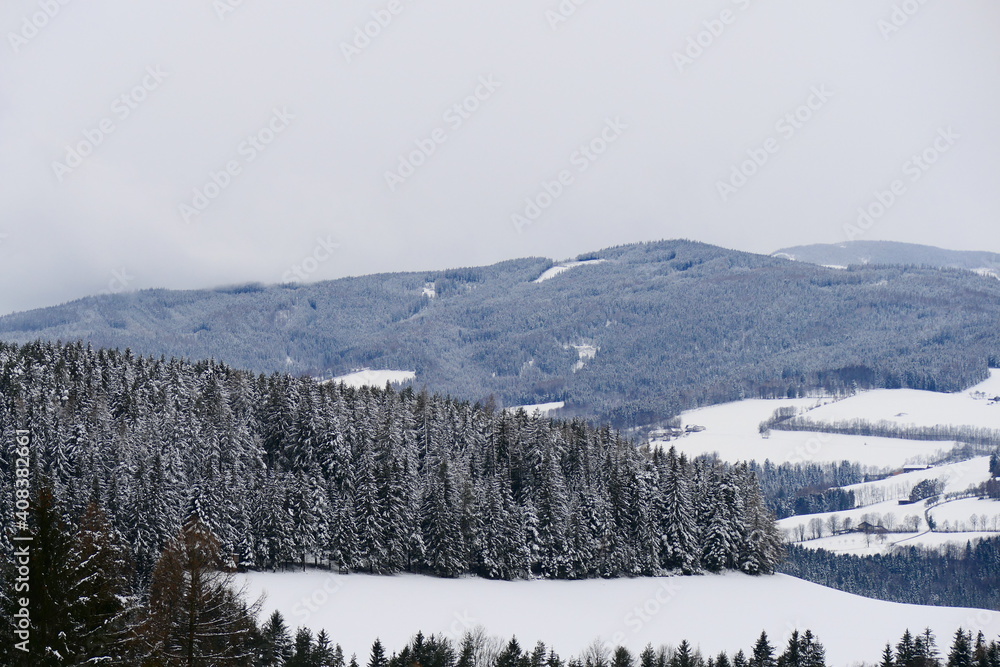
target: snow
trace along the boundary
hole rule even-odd
[[[597,637],[639,652],[647,643],[676,645],[684,638],[706,653],[748,651],[764,629],[774,644],[783,647],[792,629],[811,629],[827,649],[828,665],[845,666],[861,661],[876,662],[885,642],[896,642],[906,628],[917,631],[929,626],[944,644],[959,626],[993,636],[1000,632],[1000,613],[958,608],[917,606],[871,600],[782,575],[755,577],[734,573],[711,576],[573,581],[490,581],[474,578],[440,579],[411,575],[384,577],[364,575],[337,576],[320,570],[297,573],[251,573],[244,575],[251,600],[266,591],[261,618],[279,609],[292,629],[303,624],[315,631],[324,628],[348,655],[357,654],[360,663],[366,660],[377,635],[390,652],[399,650],[417,630],[458,638],[468,629],[482,625],[490,635],[508,639],[514,634],[525,648],[542,639],[565,658],[580,654]]]
[[[974,543],[980,540],[997,536],[997,533],[980,531],[947,533],[934,532],[908,533],[891,533],[883,538],[875,536],[867,536],[861,533],[854,533],[826,537],[800,543],[804,548],[821,549],[837,553],[863,556],[885,554],[900,549],[912,547],[932,548],[937,549],[949,545],[964,548],[969,542]]]
[[[859,419],[870,422],[887,422],[898,425],[909,425],[921,427],[942,425],[965,426],[1000,430],[1000,404],[988,400],[1000,395],[1000,370],[991,369],[989,379],[966,391],[952,394],[906,389],[866,391],[851,397],[811,410],[801,417],[813,422],[826,423]]]
[[[580,370],[586,365],[586,361],[593,360],[600,348],[590,343],[578,343],[574,344],[565,345],[563,349],[575,349],[578,355],[578,360],[572,368],[572,372],[576,372]]]
[[[682,425],[704,425],[705,431],[689,434],[679,439],[657,444],[667,447],[673,446],[690,456],[715,453],[723,460],[732,462],[750,460],[761,462],[768,459],[777,465],[788,463],[853,461],[876,467],[897,468],[914,460],[930,458],[951,447],[944,443],[888,438],[792,431],[773,431],[766,440],[759,434],[759,424],[769,418],[780,407],[812,408],[830,402],[831,398],[803,398],[799,399],[750,399],[687,411],[681,414]]]
[[[925,506],[923,502],[905,505],[899,505],[898,501],[892,500],[850,510],[794,516],[779,520],[778,527],[785,532],[788,541],[798,541],[798,528],[802,528],[807,539],[814,536],[809,524],[817,520],[821,522],[821,537],[830,535],[829,518],[836,514],[842,526],[845,519],[849,518],[854,526],[866,521],[874,525],[881,525],[891,531],[909,526],[912,517],[918,520],[918,530],[926,530],[924,514]]]
[[[366,386],[384,387],[386,383],[401,384],[416,378],[416,373],[412,371],[363,369],[341,376],[335,377],[328,382],[342,383],[355,388]]]
[[[536,283],[541,283],[550,279],[572,268],[603,263],[608,260],[602,259],[593,259],[595,260],[576,261],[566,262],[550,268],[541,274],[537,279],[532,282]]]
[[[934,467],[924,470],[895,475],[882,480],[851,485],[842,488],[855,492],[856,503],[865,504],[887,500],[908,498],[911,490],[918,483],[927,479],[941,479],[944,483],[943,493],[961,492],[987,481],[990,477],[988,466],[990,457],[976,457],[966,461]]]
[[[1000,531],[1000,501],[988,499],[968,498],[942,504],[931,509],[930,513],[937,524],[937,530],[945,531],[952,530],[977,530]]]
[[[964,498],[945,502],[928,508],[924,502],[902,505],[893,499],[849,510],[788,517],[778,521],[778,527],[785,533],[786,541],[797,542],[803,534],[807,541],[801,544],[817,548],[856,553],[861,545],[870,546],[864,535],[831,536],[830,517],[835,516],[840,526],[849,518],[855,527],[864,520],[874,525],[881,525],[891,531],[900,530],[913,526],[926,535],[919,540],[906,542],[906,546],[921,544],[928,546],[951,543],[964,545],[970,532],[995,537],[1000,536],[1000,501],[974,498]],[[876,550],[864,553],[881,553],[902,540],[913,537],[916,533],[912,531],[906,533],[891,532]],[[936,524],[935,532],[928,534],[925,512],[931,516]],[[816,520],[820,522],[821,539],[815,539],[812,526]],[[870,540],[873,546],[877,538],[873,535]]]
[[[514,406],[506,409],[512,412],[523,409],[529,414],[537,413],[543,416],[549,413],[562,408],[565,406],[565,402],[559,401],[540,404]]]

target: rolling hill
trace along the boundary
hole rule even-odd
[[[560,263],[542,258],[526,258],[484,267],[364,276],[310,284],[252,285],[197,291],[154,290],[98,296],[0,318],[0,340],[22,343],[33,340],[86,340],[95,346],[129,348],[138,353],[199,359],[212,358],[249,370],[333,377],[364,369],[413,372],[415,386],[468,399],[515,405],[566,402],[559,415],[593,417],[624,428],[660,422],[688,408],[751,397],[795,396],[815,386],[835,391],[856,386],[957,391],[987,378],[987,367],[1000,361],[1000,282],[965,271],[914,267],[861,266],[845,271],[685,241],[665,241],[609,248]]]
[[[825,266],[880,265],[905,265],[960,269],[974,271],[1000,278],[1000,254],[981,251],[954,251],[923,245],[883,241],[852,241],[838,244],[818,244],[786,248],[776,251],[773,256]]]

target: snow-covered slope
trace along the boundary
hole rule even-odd
[[[855,396],[810,410],[802,417],[813,422],[827,423],[857,419],[873,422],[884,421],[899,425],[928,426],[944,425],[967,426],[1000,430],[1000,401],[991,400],[1000,395],[1000,370],[992,369],[990,379],[966,391],[952,394],[904,389],[866,391]]]
[[[251,597],[267,592],[262,615],[279,608],[292,628],[303,624],[316,630],[323,628],[350,654],[357,653],[360,662],[366,660],[376,636],[391,650],[398,650],[414,632],[443,633],[456,639],[468,628],[483,625],[489,634],[508,638],[515,634],[522,646],[532,646],[538,639],[549,643],[565,658],[580,652],[597,637],[639,651],[647,644],[675,644],[686,638],[705,652],[749,650],[762,629],[767,631],[773,643],[784,643],[793,628],[811,629],[825,645],[830,666],[846,666],[863,660],[874,663],[886,641],[895,642],[906,628],[916,631],[929,626],[943,642],[960,626],[994,636],[1000,632],[1000,613],[957,608],[925,607],[870,600],[785,576],[753,577],[735,573],[715,576],[574,581],[490,581],[469,578],[446,580],[409,575],[386,577],[359,575],[340,576],[316,571],[300,573],[252,573],[245,576]]]
[[[541,283],[550,279],[572,268],[582,266],[598,264],[607,261],[604,259],[593,259],[595,260],[576,261],[566,262],[550,268],[543,272],[537,279],[532,282],[536,283]]]
[[[416,373],[412,371],[386,370],[375,370],[366,369],[333,378],[330,382],[341,383],[357,388],[364,386],[371,386],[384,387],[386,383],[399,384],[412,380],[416,378]]]
[[[662,444],[668,446],[672,445],[689,456],[717,453],[721,459],[728,461],[756,460],[760,462],[769,459],[774,463],[835,462],[849,460],[876,467],[898,468],[907,463],[929,459],[951,446],[938,442],[806,432],[773,431],[764,439],[759,432],[759,424],[770,417],[779,407],[795,407],[804,409],[828,403],[832,398],[806,398],[808,399],[746,400],[687,411],[681,415],[684,426],[695,425],[706,427],[704,431],[691,433],[682,438]]]

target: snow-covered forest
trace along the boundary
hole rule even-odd
[[[606,428],[592,428],[581,421],[555,422],[405,390],[358,389],[277,375],[257,376],[210,362],[190,363],[135,357],[127,352],[93,351],[82,345],[34,344],[0,350],[0,425],[6,431],[28,428],[34,444],[37,479],[48,481],[69,522],[78,523],[88,504],[95,499],[130,546],[140,575],[148,575],[167,542],[196,510],[237,566],[281,569],[312,564],[376,573],[408,571],[450,576],[583,578],[736,569],[753,574],[773,571],[781,543],[754,476],[746,467],[687,460],[670,452],[642,450]],[[10,504],[12,477],[4,465],[2,502]]]

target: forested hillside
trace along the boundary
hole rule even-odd
[[[581,421],[555,422],[415,392],[349,387],[280,375],[259,376],[212,362],[165,361],[84,347],[37,343],[23,347],[0,345],[0,429],[7,444],[0,469],[0,514],[13,516],[15,431],[30,431],[33,490],[49,488],[64,522],[77,527],[91,504],[101,507],[131,549],[139,579],[148,576],[169,539],[193,516],[206,523],[234,565],[268,569],[316,564],[375,573],[408,571],[451,577],[471,572],[487,578],[580,578],[736,569],[752,574],[772,572],[779,556],[780,538],[751,470],[639,449],[607,428],[595,429]],[[12,554],[9,533],[0,530],[1,553]]]
[[[833,266],[844,266],[868,264],[877,265],[904,265],[990,271],[1000,277],[1000,254],[982,251],[957,251],[922,245],[887,241],[852,241],[838,244],[818,244],[785,248],[777,251],[772,255],[815,264]]]
[[[23,343],[38,339],[71,341],[81,339],[101,347],[131,348],[135,353],[218,360],[255,371],[332,376],[362,367],[416,371],[416,386],[470,400],[494,398],[502,406],[565,400],[564,416],[581,416],[628,427],[661,421],[688,407],[754,396],[785,396],[813,388],[904,387],[956,391],[985,378],[987,366],[1000,360],[1000,281],[963,271],[905,267],[864,267],[843,271],[683,241],[670,241],[612,248],[578,258],[606,260],[574,267],[536,283],[553,262],[535,257],[477,268],[368,276],[307,285],[259,286],[188,292],[156,290],[88,298],[57,307],[0,317],[0,339]]]

